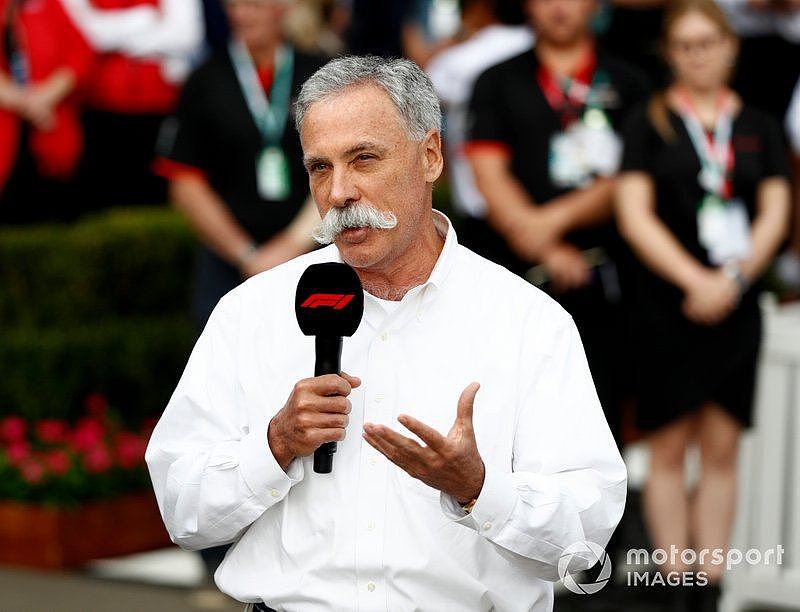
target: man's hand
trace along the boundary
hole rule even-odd
[[[452,496],[462,504],[477,498],[483,486],[485,474],[485,467],[478,451],[472,423],[474,400],[480,385],[474,381],[462,392],[458,404],[456,420],[446,437],[409,415],[399,415],[398,421],[424,441],[427,446],[423,446],[385,426],[365,423],[363,436],[367,442],[411,476],[434,488]]]
[[[39,130],[44,131],[51,131],[55,126],[55,109],[59,101],[56,93],[53,88],[44,83],[30,86],[24,91],[24,97],[21,110],[24,117]]]
[[[558,208],[550,206],[531,207],[518,216],[513,224],[509,225],[506,237],[509,246],[516,255],[525,261],[534,262],[541,262],[544,253],[562,238],[565,229]]]
[[[585,286],[589,282],[591,275],[589,267],[584,256],[579,249],[567,243],[560,243],[547,250],[542,260],[550,276],[554,290],[558,293],[562,293]]]
[[[310,455],[323,443],[343,440],[351,409],[351,404],[347,397],[353,388],[359,387],[361,380],[342,372],[341,376],[333,374],[304,379],[296,383],[285,405],[271,420],[268,429],[268,441],[270,449],[284,472],[294,458]]]
[[[284,233],[280,233],[267,242],[259,246],[257,250],[241,265],[241,272],[244,277],[248,278],[277,266],[290,260],[305,252],[304,245],[296,244],[288,234]]]

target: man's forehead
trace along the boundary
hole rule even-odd
[[[312,104],[308,109],[304,117],[300,134],[304,147],[319,147],[339,149],[343,147],[348,148],[360,143],[372,142],[376,144],[390,145],[397,142],[399,138],[407,138],[402,118],[386,92],[378,86],[368,84],[351,87],[328,96]]]

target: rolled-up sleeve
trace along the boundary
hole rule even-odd
[[[522,327],[526,337],[520,359],[520,393],[511,472],[487,463],[484,486],[470,514],[465,515],[450,497],[442,495],[442,509],[456,521],[478,532],[497,545],[534,562],[537,577],[558,581],[558,562],[565,548],[588,540],[604,548],[622,516],[626,497],[627,472],[605,418],[594,386],[578,331],[571,317],[554,306],[547,315]],[[586,558],[584,567],[590,567],[592,560]]]
[[[181,379],[153,433],[146,452],[146,459],[160,510],[167,529],[176,544],[189,549],[200,549],[233,541],[268,508],[282,500],[292,486],[303,478],[302,463],[294,460],[286,473],[282,470],[269,448],[267,436],[268,422],[250,423],[241,398],[241,390],[237,380],[238,295],[234,292],[224,297],[214,311],[193,350]]]

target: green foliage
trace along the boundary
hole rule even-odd
[[[195,239],[180,217],[168,208],[111,210],[71,225],[51,225],[0,228],[0,415],[18,414],[30,419],[49,417],[76,419],[82,412],[83,400],[88,393],[103,393],[131,424],[144,415],[157,415],[163,409],[186,361],[195,336],[189,315],[193,254]]]

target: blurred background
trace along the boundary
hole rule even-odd
[[[542,287],[570,310],[581,331],[606,414],[630,470],[629,508],[608,550],[615,573],[603,591],[587,597],[558,586],[555,610],[800,609],[800,73],[800,3],[796,0],[728,0],[674,3],[654,0],[0,0],[0,611],[238,610],[243,607],[215,590],[211,576],[225,551],[185,552],[173,547],[161,523],[143,457],[147,441],[213,305],[240,281],[313,248],[308,236],[318,217],[310,199],[290,106],[303,81],[328,58],[345,53],[408,57],[428,71],[445,113],[446,173],[434,188],[434,206],[449,215],[463,243]],[[751,246],[761,263],[753,269],[717,266],[711,248],[668,209],[696,197],[669,186],[694,181],[698,168],[677,168],[675,161],[693,155],[687,117],[703,115],[702,100],[728,93],[726,82],[737,93],[729,180],[760,233]],[[744,564],[712,576],[718,592],[702,605],[657,584],[631,586],[627,550],[672,545],[785,551],[781,565]],[[707,273],[693,284],[669,276],[682,263],[649,248],[657,218]],[[716,408],[701,409],[689,400],[700,379],[713,378]],[[676,155],[652,115],[660,107],[688,154]],[[503,228],[509,200],[545,213]],[[687,564],[652,563],[637,572],[686,572]],[[271,150],[283,161],[271,171],[258,162]],[[696,103],[683,109],[670,95],[683,91]],[[547,212],[568,209],[574,216],[556,223]],[[278,121],[265,121],[264,99]],[[576,136],[577,123],[596,136]],[[636,179],[653,190],[637,193]]]

